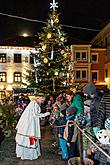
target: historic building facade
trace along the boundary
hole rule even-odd
[[[71,46],[72,56],[73,61],[75,61],[73,65],[74,79],[75,83],[78,83],[83,86],[84,85],[89,82],[93,82],[95,84],[99,85],[103,84],[102,85],[106,84],[104,78],[104,64],[105,66],[104,58],[106,50],[107,49],[102,48],[98,47],[100,48],[93,47],[90,43],[88,44],[83,44],[73,45]]]
[[[91,43],[99,46],[104,47],[106,48],[105,57],[104,61],[105,59],[104,72],[104,77],[107,84],[108,88],[110,88],[110,23],[108,23],[96,36],[92,39]]]
[[[8,46],[0,46],[0,89],[4,89],[9,90],[12,88],[17,88],[21,87],[21,88],[25,87],[27,82],[26,81],[25,77],[27,73],[27,68],[30,68],[30,63],[32,63],[31,57],[30,56],[31,52],[35,51],[34,48],[30,47],[26,47]]]

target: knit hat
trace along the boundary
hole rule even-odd
[[[68,107],[66,110],[67,113],[71,115],[75,114],[77,110],[76,109],[75,107]]]
[[[88,84],[84,86],[83,91],[85,93],[90,95],[95,94],[96,90],[96,88],[94,84],[90,83],[88,83]]]

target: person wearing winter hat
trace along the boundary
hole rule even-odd
[[[94,84],[93,83],[89,83],[87,84],[83,87],[83,91],[85,94],[92,95],[96,93],[96,88]]]
[[[76,149],[75,144],[76,146],[77,133],[73,131],[75,131],[74,122],[75,117],[77,110],[75,107],[71,107],[71,106],[67,108],[66,111],[66,126],[64,130],[64,134],[63,136],[66,141],[68,153],[68,159],[67,158],[66,163],[67,165],[68,160],[69,159],[75,156],[74,153]]]
[[[64,160],[68,159],[68,152],[67,143],[63,136],[65,128],[66,122],[66,110],[67,106],[66,108],[66,103],[63,103],[60,108],[60,112],[59,125],[60,126],[59,129],[59,136],[58,134],[59,138],[60,150],[62,156],[62,160]]]
[[[91,133],[94,137],[96,134],[96,133],[101,129],[96,126],[97,120],[97,114],[100,101],[101,98],[100,95],[95,86],[93,83],[89,83],[87,84],[83,87],[83,91],[86,96],[86,98],[84,102],[84,113],[86,116],[86,123],[85,128],[87,125],[88,130],[87,130],[90,135]],[[86,152],[87,150],[87,146],[91,144],[88,143],[90,143],[86,138],[85,136],[83,139],[83,141],[84,147],[83,147]],[[92,140],[94,140],[93,138]]]

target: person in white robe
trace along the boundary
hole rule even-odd
[[[18,158],[19,156],[22,160],[26,159],[31,160],[37,159],[40,155],[41,156],[40,148],[39,139],[41,139],[40,124],[40,119],[41,117],[45,117],[51,114],[49,112],[43,113],[41,113],[41,109],[40,106],[43,101],[44,101],[43,97],[39,96],[37,96],[34,100],[30,102],[22,114],[17,124],[16,129],[17,130],[15,139],[16,141],[16,154]]]

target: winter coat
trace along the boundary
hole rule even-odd
[[[77,131],[74,125],[73,126],[74,122],[74,117],[70,118],[72,119],[67,120],[66,126],[64,132],[64,138],[67,142],[72,143],[70,142],[75,142],[76,140],[77,135]]]
[[[75,107],[77,110],[76,115],[83,114],[84,110],[84,103],[82,97],[79,93],[76,93],[73,98],[73,100],[70,106],[73,107]]]
[[[110,117],[110,91],[109,93],[105,93],[102,98],[99,104],[98,111],[97,110],[97,115],[96,126],[100,128],[100,129],[104,128],[104,124],[106,119]]]

